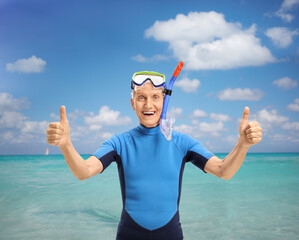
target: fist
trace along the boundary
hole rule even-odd
[[[245,107],[239,129],[239,132],[241,144],[245,146],[249,146],[254,145],[258,143],[262,140],[262,129],[259,124],[259,123],[255,121],[249,122],[248,119],[249,113],[250,111],[248,107]]]
[[[66,145],[70,140],[69,134],[70,130],[68,120],[67,121],[65,106],[61,106],[60,109],[60,118],[61,116],[60,122],[53,122],[49,124],[49,128],[47,130],[47,138],[48,144],[57,146],[62,147]]]

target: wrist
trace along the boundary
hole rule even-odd
[[[249,149],[251,145],[247,143],[244,142],[240,136],[237,143],[238,147],[239,147],[245,150],[249,150]]]
[[[59,145],[59,147],[61,150],[61,151],[69,149],[72,145],[70,138],[71,137],[68,137],[64,144]]]

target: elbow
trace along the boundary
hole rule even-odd
[[[225,180],[229,180],[233,177],[231,176],[221,176],[220,178],[224,179]]]
[[[82,176],[76,176],[78,180],[82,181],[88,179],[90,177]]]
[[[233,175],[225,173],[222,171],[221,172],[221,167],[218,175],[219,178],[226,180],[230,180],[233,176]]]

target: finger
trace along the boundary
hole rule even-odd
[[[61,135],[53,134],[47,136],[48,141],[51,140],[49,141],[54,140],[60,140],[61,139]]]
[[[250,111],[249,107],[245,107],[244,110],[243,114],[242,121],[248,121],[248,118]]]
[[[262,133],[260,132],[256,132],[258,133],[253,133],[247,134],[247,138],[250,139],[262,137]]]
[[[47,134],[57,134],[61,135],[63,133],[62,130],[54,128],[48,128],[47,130]]]
[[[246,131],[246,134],[257,132],[262,132],[262,128],[259,126],[257,127],[248,128]]]
[[[64,105],[60,107],[60,115],[61,119],[60,122],[66,123],[67,122],[66,111],[65,106]]]
[[[49,124],[49,128],[51,128],[63,130],[63,128],[60,123],[61,122],[53,122]]]
[[[60,142],[60,140],[48,140],[48,144],[57,146]]]
[[[257,143],[261,142],[262,138],[263,137],[258,137],[260,138],[256,138],[248,139],[249,142],[253,144],[257,144]]]
[[[259,127],[259,123],[255,121],[252,121],[248,123],[244,130],[246,131],[251,128],[258,127]]]

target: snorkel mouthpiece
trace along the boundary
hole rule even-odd
[[[162,113],[160,119],[160,127],[161,131],[164,135],[167,140],[170,141],[172,138],[172,131],[175,120],[174,118],[166,118],[169,100],[170,96],[171,96],[172,88],[176,79],[178,76],[183,66],[183,62],[181,60],[172,76],[168,85],[168,87],[165,92],[166,95],[165,96],[164,100]]]

